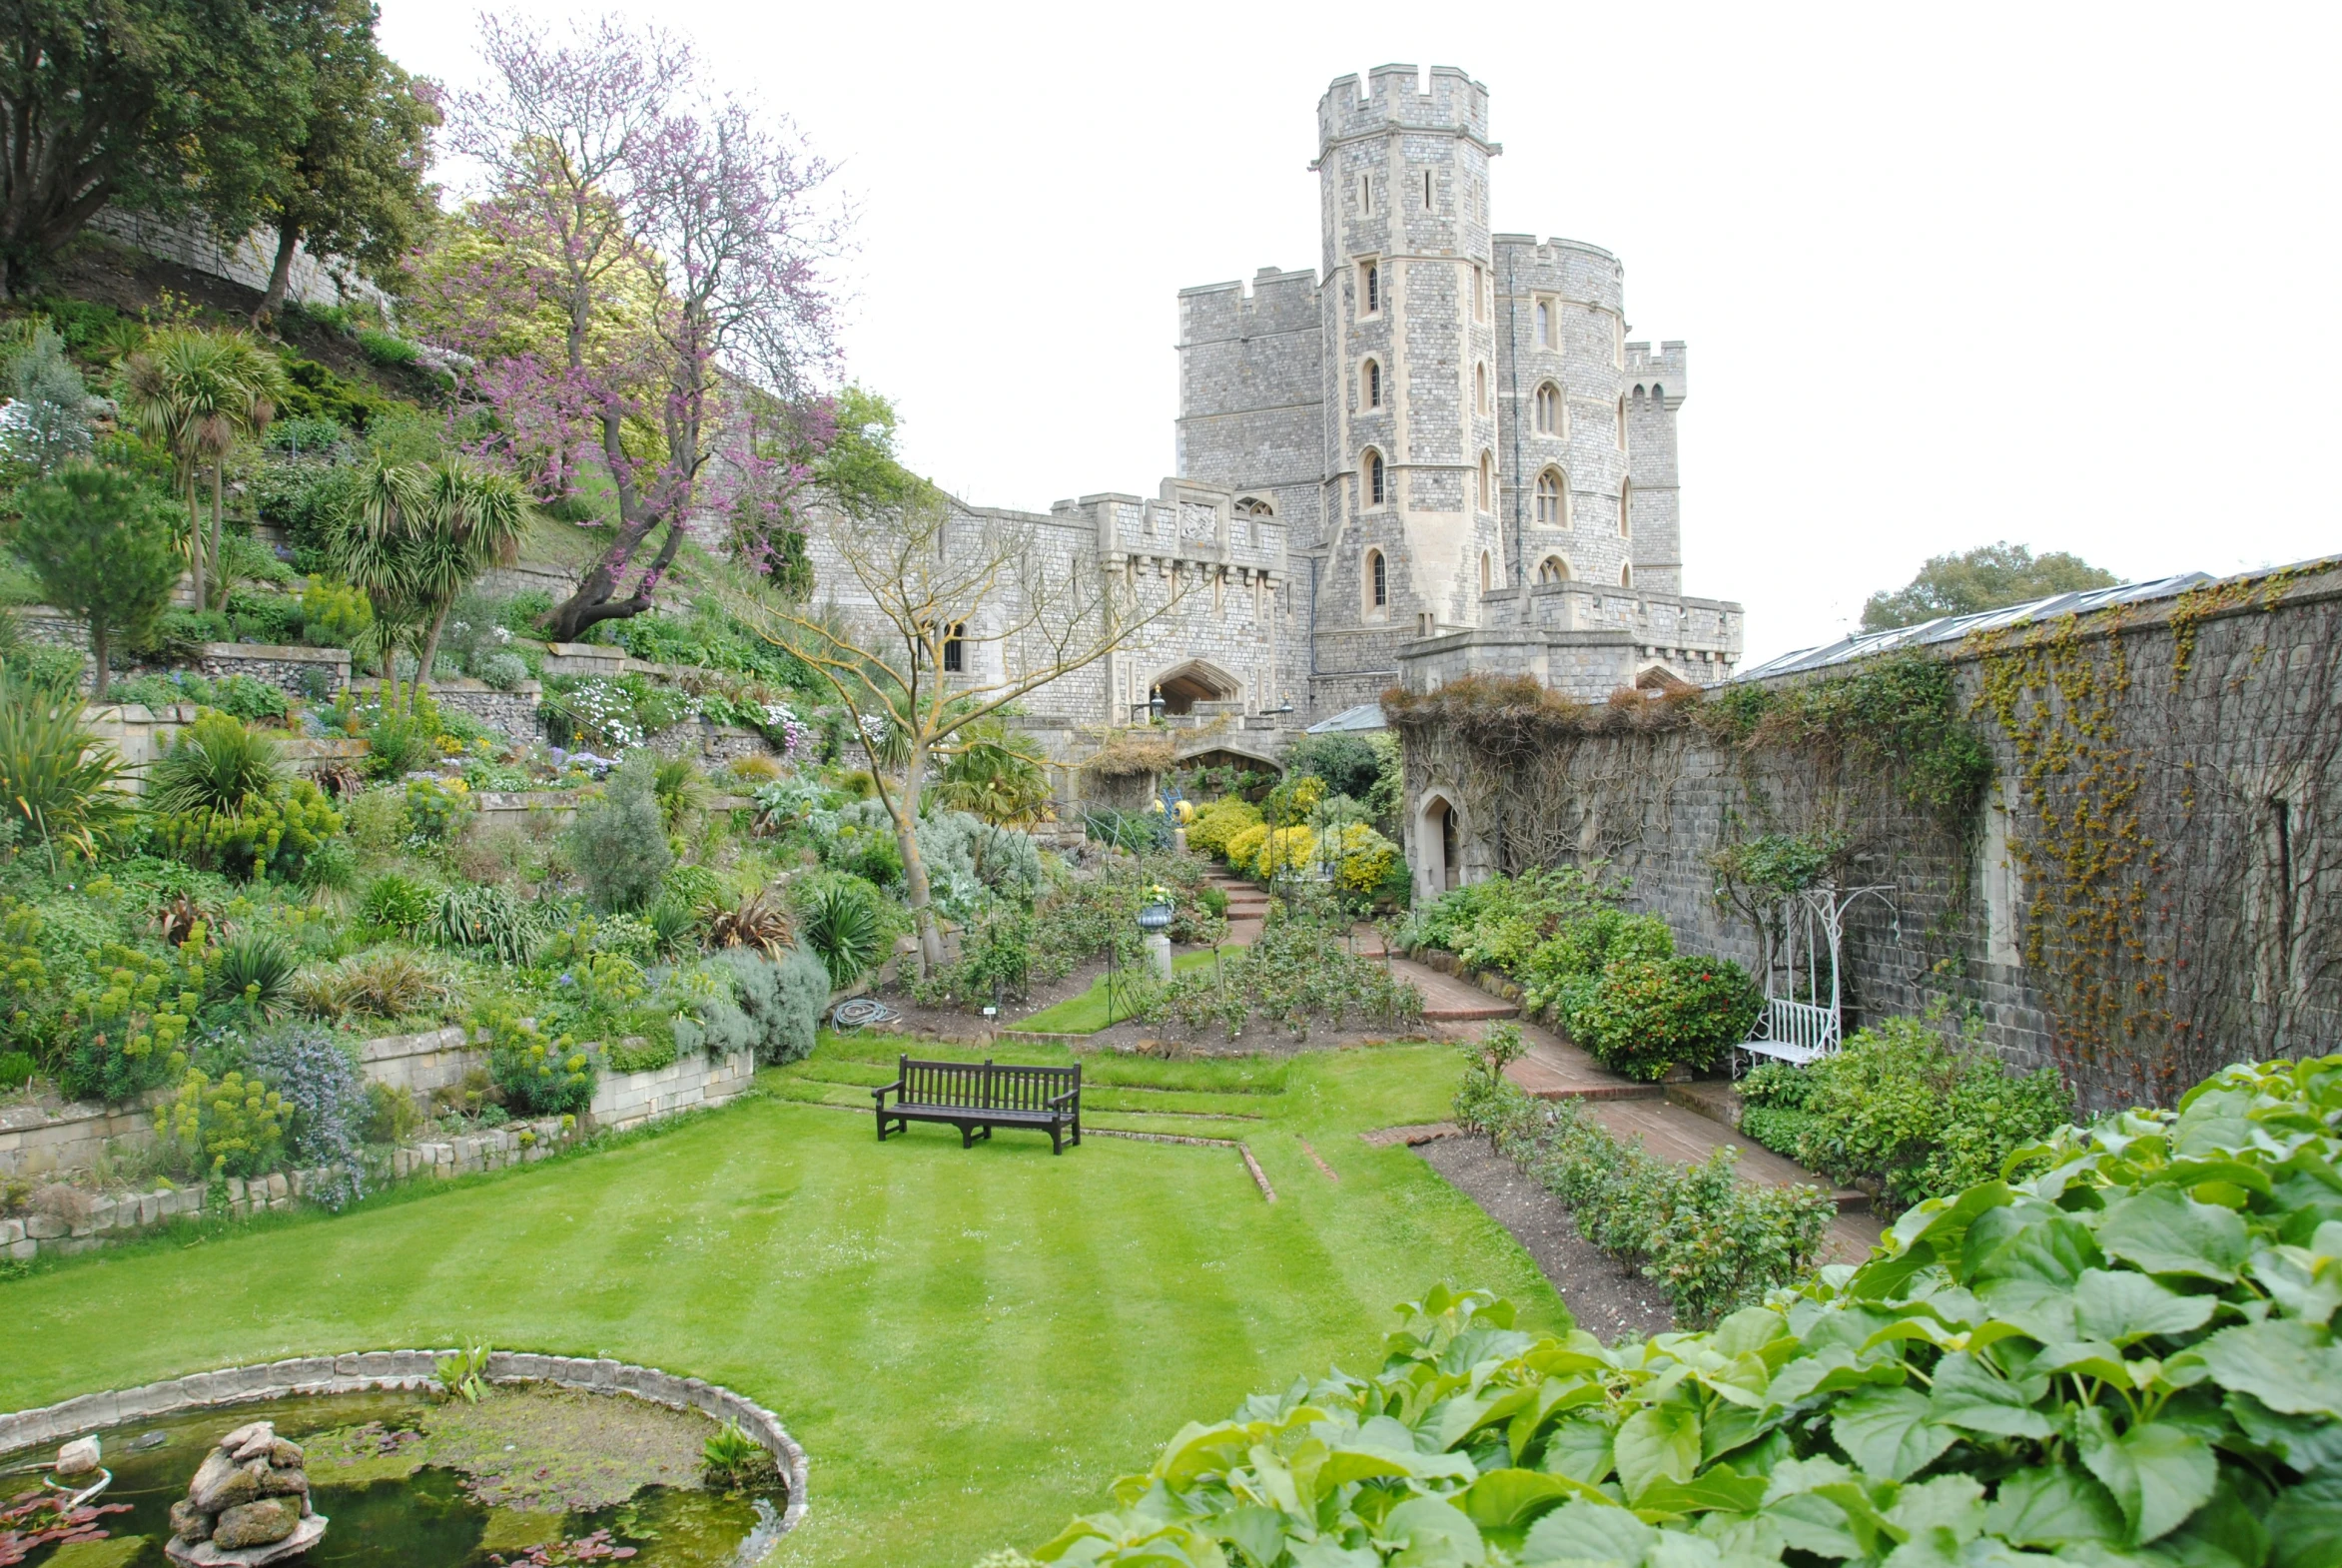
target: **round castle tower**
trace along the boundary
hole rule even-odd
[[[1488,217],[1489,161],[1500,149],[1487,140],[1488,93],[1459,70],[1434,67],[1422,93],[1412,66],[1374,69],[1361,96],[1356,76],[1337,78],[1319,104],[1322,283],[1326,576],[1320,595],[1320,627],[1349,626],[1353,646],[1339,655],[1347,668],[1394,670],[1396,645],[1447,625],[1474,624],[1485,555],[1492,586],[1501,584],[1495,301]]]

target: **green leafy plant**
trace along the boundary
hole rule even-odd
[[[798,940],[824,962],[834,988],[849,987],[884,959],[884,929],[872,892],[851,882],[839,881],[812,889],[798,908]]]
[[[728,1421],[703,1443],[702,1457],[705,1474],[711,1482],[731,1490],[739,1490],[771,1479],[775,1468],[771,1453],[760,1443],[741,1429],[736,1421]]]
[[[240,1001],[252,1015],[273,1016],[283,1007],[299,965],[298,955],[280,938],[270,933],[240,933],[221,945],[207,975],[208,994],[213,1000]]]
[[[202,713],[155,763],[149,773],[149,802],[156,813],[191,817],[236,814],[276,793],[290,778],[278,742],[223,711]]]
[[[215,1083],[200,1070],[190,1070],[171,1099],[156,1111],[156,1126],[168,1162],[182,1176],[203,1179],[266,1175],[279,1165],[285,1127],[290,1115],[280,1095],[259,1079],[231,1069]]]
[[[1855,1034],[1838,1052],[1800,1069],[1772,1063],[1742,1080],[1743,1129],[1750,1137],[1842,1181],[1874,1180],[1897,1208],[1996,1176],[2014,1151],[2044,1138],[2073,1117],[2074,1103],[2051,1069],[2023,1075],[2010,1072],[1972,1042],[1956,1050],[1935,1021],[1893,1017]]]
[[[1656,1082],[1678,1065],[1705,1067],[1746,1036],[1763,1004],[1757,989],[1736,963],[1711,957],[1681,955],[1664,959],[1631,959],[1607,963],[1597,981],[1571,1001],[1563,1020],[1572,1040],[1606,1065],[1629,1077]]]
[[[489,1387],[485,1371],[492,1350],[484,1343],[458,1349],[435,1359],[433,1371],[441,1397],[476,1403],[487,1394]]]
[[[480,949],[504,964],[519,968],[529,966],[542,945],[542,928],[532,909],[498,884],[462,882],[443,892],[429,930],[434,940],[451,947]]]
[[[1108,1510],[1077,1519],[1035,1553],[1042,1562],[1086,1565],[1310,1563],[1756,1568],[1830,1560],[1850,1567],[2068,1564],[2320,1568],[2333,1562],[2342,1502],[2333,1435],[2342,1416],[2342,1355],[2331,1326],[2342,1289],[2342,1057],[2229,1069],[2189,1093],[2176,1112],[2132,1112],[2056,1136],[2029,1179],[1986,1181],[1911,1209],[1861,1267],[1836,1269],[1702,1331],[1606,1346],[1586,1331],[1532,1339],[1490,1294],[1439,1287],[1404,1308],[1374,1373],[1328,1376],[1248,1399],[1227,1421],[1184,1427],[1149,1471],[1117,1482]]]
[[[653,898],[674,859],[656,792],[654,771],[648,759],[637,756],[611,774],[603,799],[580,808],[567,833],[570,851],[593,908],[603,913],[641,909]]]
[[[514,1114],[532,1117],[583,1113],[591,1103],[596,1076],[591,1056],[569,1035],[550,1037],[519,1013],[517,1004],[507,999],[486,1002],[472,1017],[472,1029],[485,1035],[488,1045],[490,1078],[502,1095],[505,1107]]]
[[[205,990],[206,934],[200,921],[189,939],[167,959],[118,943],[108,943],[90,956],[90,982],[74,995],[71,1010],[77,1037],[68,1048],[59,1080],[66,1095],[121,1104],[175,1079],[187,1062],[183,1044]]]
[[[387,928],[411,936],[427,923],[441,904],[437,891],[424,883],[396,872],[386,872],[377,876],[369,885],[359,907],[360,918],[368,924]]]
[[[348,958],[334,965],[304,971],[296,978],[292,992],[294,1003],[309,1015],[330,1020],[357,1015],[389,1020],[437,1013],[448,1005],[451,991],[445,979],[413,953],[390,949]]]
[[[427,843],[443,842],[452,837],[472,808],[468,784],[461,777],[443,778],[430,777],[409,780],[404,793],[411,836]]]

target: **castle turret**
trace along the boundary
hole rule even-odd
[[[1318,297],[1324,325],[1325,542],[1316,615],[1321,641],[1320,673],[1357,671],[1359,693],[1371,695],[1395,667],[1395,647],[1403,640],[1475,622],[1485,569],[1499,573],[1499,395],[1488,220],[1489,159],[1500,150],[1487,137],[1488,94],[1459,70],[1433,67],[1422,92],[1414,66],[1387,66],[1370,72],[1363,93],[1355,76],[1337,79],[1319,104],[1322,262]]]
[[[1655,355],[1648,343],[1627,343],[1621,380],[1626,389],[1630,462],[1632,535],[1629,546],[1635,585],[1645,591],[1673,594],[1682,592],[1681,523],[1677,461],[1676,412],[1686,396],[1686,346],[1682,341],[1663,342]]]

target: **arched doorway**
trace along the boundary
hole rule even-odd
[[[1240,684],[1232,675],[1203,660],[1188,660],[1158,676],[1151,684],[1163,696],[1166,715],[1185,715],[1191,713],[1196,702],[1235,701],[1240,695]]]
[[[1434,898],[1459,886],[1461,853],[1460,825],[1457,811],[1444,795],[1428,795],[1419,808],[1416,827],[1417,889],[1419,896]]]

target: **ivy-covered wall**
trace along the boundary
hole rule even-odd
[[[1949,647],[1880,655],[1817,674],[1657,699],[1624,694],[1601,708],[1569,704],[1527,682],[1473,681],[1384,699],[1406,742],[1409,858],[1420,867],[1442,856],[1441,812],[1461,879],[1603,857],[1633,882],[1630,905],[1666,916],[1684,945],[1757,962],[1756,932],[1719,897],[1718,854],[1766,835],[1791,835],[1828,851],[1841,884],[1890,887],[1893,908],[1867,900],[1852,913],[1845,949],[1853,1018],[1922,1009],[1938,999],[1980,1022],[1987,1044],[2014,1064],[2058,1066],[2088,1106],[2169,1101],[2228,1062],[2329,1050],[2342,1038],[2342,561],[2206,584],[2176,596],[1979,635]]]

